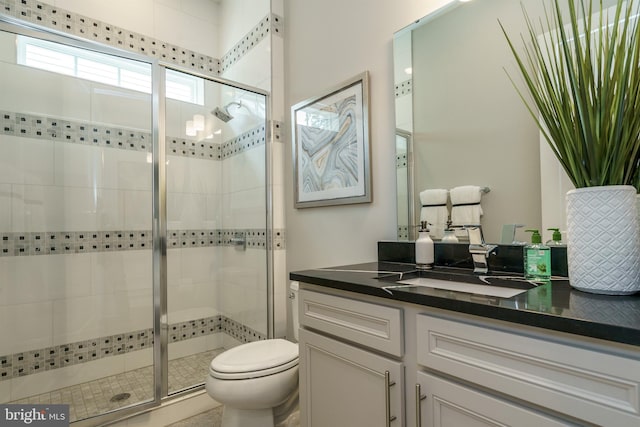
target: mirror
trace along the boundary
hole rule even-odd
[[[526,31],[522,4],[533,21],[544,14],[544,0],[477,0],[463,3],[455,1],[394,34],[394,67],[396,91],[396,128],[409,136],[413,146],[406,162],[413,167],[413,190],[406,184],[412,179],[398,179],[398,238],[403,239],[405,235],[399,232],[403,224],[418,224],[422,207],[418,194],[425,189],[451,189],[458,186],[471,185],[490,188],[490,192],[482,195],[481,205],[483,212],[481,222],[486,242],[504,242],[502,235],[503,225],[522,224],[529,228],[537,228],[544,232],[543,241],[550,239],[549,226],[564,229],[564,209],[554,205],[561,205],[567,188],[558,188],[564,172],[558,171],[557,162],[541,172],[541,156],[549,156],[546,140],[541,143],[539,131],[509,78],[520,84],[520,75],[498,22],[502,22],[509,35],[515,38]],[[521,228],[516,230],[515,241],[529,241],[529,235]],[[409,227],[408,240],[415,239],[415,227]],[[542,191],[541,178],[549,183],[543,185],[552,189]],[[542,215],[546,210],[559,212],[549,216]]]
[[[413,192],[413,166],[409,161],[412,155],[412,139],[410,133],[397,128],[396,133],[396,168],[397,198],[397,216],[398,220],[397,227],[397,236],[398,240],[409,240],[410,236],[410,218],[414,218],[413,203],[410,196]]]

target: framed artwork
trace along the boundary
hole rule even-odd
[[[312,98],[292,106],[293,162],[295,207],[300,208],[372,202],[370,163],[368,72],[365,72],[331,89],[324,95]]]

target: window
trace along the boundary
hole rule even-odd
[[[60,44],[22,36],[17,36],[17,60],[18,64],[115,86],[151,94],[152,85],[151,70],[150,65],[126,59]],[[167,69],[166,82],[166,94],[169,98],[200,105],[204,105],[204,83],[203,79]]]

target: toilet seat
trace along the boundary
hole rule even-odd
[[[224,352],[213,359],[210,365],[210,375],[214,378],[225,380],[238,380],[262,377],[279,373],[298,366],[298,345],[283,339],[270,339],[268,340],[256,341],[238,346]]]

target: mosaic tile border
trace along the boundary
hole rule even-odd
[[[65,142],[78,144],[138,151],[149,153],[152,151],[152,136],[150,132],[64,119],[0,110],[0,135],[4,135]],[[266,139],[265,125],[259,125],[221,144],[204,141],[200,141],[168,136],[165,140],[167,154],[209,160],[222,160],[228,158],[264,144]]]
[[[270,14],[265,17],[250,31],[226,53],[222,57],[220,61],[220,74],[224,74],[227,71],[245,55],[270,34],[282,35],[284,26],[282,17],[274,14]]]
[[[107,147],[146,152],[151,152],[152,146],[151,132],[95,124],[86,122],[67,120],[59,118],[0,110],[0,134],[21,137],[50,140],[56,140],[69,143]]]
[[[255,248],[262,249],[266,248],[266,229],[224,229],[222,230],[167,230],[168,248],[219,246],[236,246],[233,240],[239,237],[246,239],[246,248]]]
[[[172,63],[184,67],[209,75],[218,76],[227,71],[256,45],[270,34],[282,35],[284,27],[282,17],[274,14],[268,14],[246,34],[226,53],[219,59],[178,46],[89,17],[85,16],[45,3],[35,0],[0,0],[0,12],[12,17],[72,35]]]
[[[14,354],[0,356],[0,381],[16,378],[92,361],[145,349],[154,346],[153,330],[151,328],[65,344]],[[169,325],[169,332],[168,339],[169,343],[182,341],[222,332],[234,338],[243,343],[267,339],[266,335],[256,331],[241,323],[221,315],[201,318]]]
[[[272,239],[268,239],[269,242],[273,242],[274,247],[269,249],[272,249],[277,250],[286,249],[286,233],[285,229],[274,229],[273,232],[273,237]]]
[[[284,122],[280,121],[272,120],[269,123],[269,130],[270,134],[268,136],[269,140],[274,142],[279,142],[284,143]]]
[[[11,256],[56,255],[54,254],[117,251],[151,249],[151,230],[131,230],[129,231],[103,231],[99,232],[91,231],[67,232],[26,232],[0,233],[0,257]]]
[[[0,233],[0,257],[46,255],[116,251],[152,249],[152,237],[151,230],[129,230],[127,231],[112,231],[46,232],[28,232]],[[196,247],[235,246],[232,240],[240,234],[246,239],[247,248],[263,249],[267,247],[267,234],[265,229],[223,229],[209,230],[168,230],[167,235],[167,249]],[[275,249],[285,249],[285,229],[275,229],[273,239]]]
[[[395,97],[398,98],[412,93],[412,79],[408,79],[395,85]]]
[[[226,159],[257,147],[264,145],[266,141],[266,128],[263,124],[253,129],[243,133],[232,139],[227,141],[222,144],[222,159]]]
[[[175,45],[92,18],[85,16],[35,0],[0,0],[1,10],[4,14],[45,27],[132,52],[142,54],[207,74],[216,76],[220,75],[220,63],[219,59]]]

